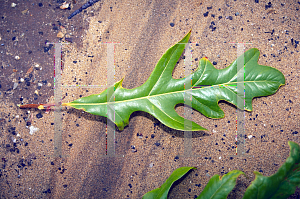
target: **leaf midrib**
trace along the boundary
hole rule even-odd
[[[164,95],[170,95],[176,93],[180,93],[192,90],[196,90],[205,89],[218,86],[222,86],[230,84],[243,83],[241,82],[227,82],[229,83],[225,83],[216,85],[208,86],[200,88],[192,88],[187,90],[177,91],[165,93],[153,95],[149,96],[149,95],[142,97],[131,99],[119,101],[108,102],[98,103],[69,103],[67,104],[74,105],[82,105],[80,106],[89,105],[93,105],[110,104],[122,103],[124,102],[140,100],[144,99],[148,99],[150,98],[159,96]],[[253,82],[257,83],[258,82],[265,82],[267,81],[244,81],[244,83],[246,82],[248,83]],[[268,82],[271,82],[278,83],[274,81],[269,81]]]
[[[175,53],[178,48],[178,46],[175,46],[175,48],[171,55],[169,60],[168,60],[166,65],[163,70],[155,84],[153,86],[148,95],[149,96],[151,96],[151,94],[155,86],[156,84],[157,86],[157,84],[161,78],[164,74],[165,70],[166,70],[168,65],[171,60],[171,58]]]

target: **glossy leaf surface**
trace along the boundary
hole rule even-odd
[[[287,199],[290,195],[295,193],[296,188],[300,186],[300,148],[298,144],[294,142],[289,141],[288,143],[290,147],[290,154],[283,165],[279,169],[274,175],[270,176],[264,176],[258,172],[254,170],[255,179],[247,189],[244,195],[243,199],[250,199],[254,198],[259,199],[263,199],[267,198],[274,199]]]
[[[239,176],[239,175],[243,174],[246,175],[241,171],[237,170],[233,170],[223,176],[222,177],[217,174],[215,175],[211,178],[206,186],[199,196],[198,195],[197,199],[205,199],[209,198],[214,199],[226,199],[228,195],[236,185],[236,180]]]
[[[191,104],[192,108],[200,112],[208,118],[224,118],[224,113],[218,105],[219,100],[224,100],[237,106],[237,84],[243,82],[237,82],[237,75],[244,71],[245,105],[245,110],[252,111],[252,99],[255,97],[271,95],[277,91],[280,86],[285,84],[285,79],[282,73],[276,69],[268,66],[260,65],[257,62],[260,54],[258,50],[254,48],[247,51],[229,66],[223,69],[216,69],[207,58],[202,58],[196,71],[185,78],[191,79],[191,89],[185,89],[185,79],[174,79],[171,75],[176,64],[184,50],[190,36],[190,31],[182,40],[167,50],[165,54],[161,57],[147,81],[142,86],[132,89],[127,89],[122,87],[122,83],[123,79],[111,86],[103,92],[78,99],[72,102],[63,104],[77,109],[81,109],[92,114],[107,117],[116,124],[119,130],[123,130],[125,126],[129,124],[129,119],[131,114],[136,111],[143,111],[149,113],[165,125],[173,129],[198,131],[207,129],[194,122],[191,122],[192,126],[186,129],[184,123],[185,119],[177,114],[174,107],[178,104],[183,104],[187,93],[192,96]],[[237,72],[237,63],[244,63],[244,67]],[[238,96],[243,100],[243,96]]]

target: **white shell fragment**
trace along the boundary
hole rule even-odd
[[[29,127],[30,131],[29,134],[32,135],[39,130],[39,128],[32,126]]]
[[[65,9],[69,8],[69,3],[65,2],[60,6],[60,9]]]
[[[15,82],[13,86],[13,90],[15,90],[17,87],[18,85],[19,84]]]

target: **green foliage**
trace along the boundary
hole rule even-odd
[[[189,130],[184,128],[184,118],[178,115],[175,110],[175,105],[184,103],[185,93],[190,93],[192,96],[191,107],[209,118],[224,118],[224,113],[218,105],[219,100],[224,100],[237,106],[237,97],[244,101],[242,96],[237,95],[237,85],[238,74],[244,74],[245,100],[245,109],[252,112],[252,99],[255,97],[271,95],[277,91],[280,86],[285,84],[285,79],[282,73],[276,69],[268,66],[260,65],[257,62],[260,54],[258,50],[254,48],[247,51],[229,66],[223,69],[217,70],[207,58],[202,58],[196,71],[185,78],[191,79],[191,89],[185,89],[185,79],[173,79],[172,72],[176,64],[184,50],[185,46],[188,42],[190,35],[190,31],[182,40],[167,50],[165,54],[161,57],[147,81],[142,86],[132,89],[127,89],[122,87],[122,83],[123,79],[111,86],[100,94],[96,94],[81,98],[69,103],[62,104],[79,109],[81,109],[92,114],[107,117],[115,123],[120,130],[123,130],[125,126],[129,124],[129,119],[131,114],[136,111],[143,111],[149,113],[165,125],[171,128],[179,130]],[[206,130],[205,128],[192,121],[190,130],[194,131]],[[244,63],[244,67],[237,72],[237,63]],[[110,114],[106,111],[110,108],[116,114]]]
[[[238,175],[242,174],[246,175],[241,171],[238,170],[234,170],[229,172],[222,177],[216,174],[210,179],[207,185],[204,189],[199,197],[196,198],[199,199],[205,199],[209,198],[220,199],[226,199],[228,195],[236,185],[236,179],[240,176]]]
[[[243,199],[264,199],[268,198],[273,199],[285,199],[295,192],[296,188],[300,186],[300,148],[298,144],[294,142],[290,141],[288,143],[290,147],[290,154],[283,165],[279,169],[275,174],[269,177],[263,175],[256,171],[254,171],[255,179],[247,189],[244,195]],[[209,198],[214,199],[226,199],[229,194],[233,189],[236,184],[236,180],[241,173],[245,175],[242,171],[234,170],[229,172],[222,177],[215,175],[211,178],[206,186],[202,192],[196,199],[205,199]],[[162,186],[145,194],[143,199],[167,199],[168,193],[173,183],[178,180],[188,172],[192,167],[182,167],[175,170]]]
[[[186,173],[192,169],[197,169],[194,167],[183,167],[176,169],[170,176],[162,186],[149,192],[144,195],[142,199],[162,199],[167,198],[168,193],[173,183],[183,177]]]
[[[258,171],[254,171],[255,176],[255,180],[251,184],[246,191],[243,199],[253,199],[251,198],[262,199],[268,198],[272,199],[279,198],[285,199],[295,192],[296,188],[300,185],[300,148],[298,144],[294,142],[289,141],[288,143],[290,147],[290,152],[289,156],[285,162],[274,175],[268,177],[261,175]]]

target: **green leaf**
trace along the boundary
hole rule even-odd
[[[196,167],[182,167],[175,170],[166,181],[166,182],[162,184],[160,188],[155,189],[147,193],[143,196],[143,199],[167,199],[168,193],[173,183],[183,177],[186,173],[192,169],[196,169]]]
[[[232,190],[235,187],[237,178],[240,177],[238,176],[242,174],[246,175],[241,171],[237,170],[233,170],[221,177],[217,174],[215,175],[211,178],[206,186],[199,196],[198,195],[197,199],[209,199],[207,198],[216,199],[226,199],[228,195]]]
[[[129,119],[131,114],[136,111],[143,111],[149,113],[165,125],[173,129],[198,131],[207,129],[190,120],[191,128],[184,125],[185,119],[177,114],[174,107],[178,104],[183,104],[185,100],[185,94],[190,93],[192,96],[191,104],[192,108],[200,112],[208,118],[224,118],[224,113],[218,105],[219,100],[224,100],[237,106],[237,85],[243,82],[237,82],[238,74],[244,74],[245,100],[245,110],[252,111],[252,99],[255,97],[271,95],[277,91],[280,86],[285,84],[285,79],[282,73],[276,69],[271,67],[257,64],[259,53],[258,49],[253,48],[244,53],[244,58],[241,56],[226,68],[218,70],[211,63],[207,58],[202,58],[199,62],[199,66],[195,72],[185,78],[191,79],[191,89],[185,89],[185,79],[176,79],[172,78],[172,72],[183,51],[190,36],[190,31],[182,40],[167,50],[165,54],[161,57],[147,81],[142,86],[132,89],[126,89],[122,87],[122,83],[123,79],[111,86],[103,92],[78,99],[72,102],[63,104],[78,109],[82,109],[89,113],[102,116],[107,117],[116,124],[119,130],[123,130],[125,126],[129,124]],[[245,63],[241,70],[237,71],[237,63]],[[244,101],[243,96],[238,96],[240,99]]]
[[[298,144],[294,142],[289,141],[288,143],[290,147],[290,154],[283,165],[279,169],[275,174],[269,177],[264,176],[258,172],[254,170],[255,179],[247,189],[244,195],[243,199],[250,199],[254,198],[259,199],[263,199],[268,198],[273,199],[277,198],[278,199],[287,199],[290,195],[295,193],[296,187],[300,186],[300,148]]]

